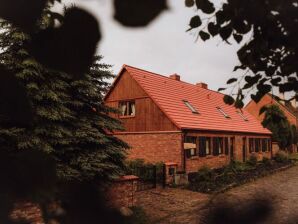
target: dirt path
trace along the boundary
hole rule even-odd
[[[297,215],[298,207],[298,166],[296,166],[287,170],[259,179],[256,181],[232,189],[216,197],[228,198],[237,203],[245,203],[246,200],[258,195],[262,195],[270,193],[273,203],[272,203],[276,211],[268,223],[283,224],[298,223],[298,220],[290,222],[289,219]],[[207,202],[212,197],[208,195],[181,189],[175,189],[170,188],[166,189],[157,189],[149,191],[139,192],[137,196],[139,201],[139,205],[143,207],[147,213],[152,219],[152,223],[169,224],[197,224],[200,216],[206,207]]]

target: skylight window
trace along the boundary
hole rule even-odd
[[[187,100],[183,100],[184,104],[192,111],[192,113],[198,114],[198,112]]]
[[[217,108],[217,109],[220,113],[224,115],[225,118],[230,118],[230,117],[222,108],[218,107]]]
[[[239,111],[236,112],[242,117],[244,121],[248,121],[247,117],[245,117],[243,113]]]

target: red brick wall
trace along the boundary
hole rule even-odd
[[[26,221],[26,223],[35,224],[44,224],[42,216],[41,210],[38,205],[28,202],[18,202],[20,203],[16,203],[14,208],[10,216],[13,221]]]
[[[135,193],[137,189],[137,185],[138,177],[130,175],[131,176],[124,176],[115,181],[107,191],[106,194],[107,194],[107,198],[111,207],[118,208],[118,209],[122,207],[132,207],[136,205],[136,200]]]
[[[197,157],[191,158],[186,160],[186,172],[195,172],[199,170],[201,168],[205,166],[212,168],[218,168],[228,164],[230,160],[229,156],[224,155],[216,156],[208,155],[210,156],[202,157]]]
[[[147,162],[155,163],[160,162],[174,162],[178,164],[178,168],[181,168],[182,164],[182,150],[181,152],[182,144],[182,133],[174,132],[175,133],[168,132],[162,133],[158,133],[145,133],[127,134],[115,135],[119,138],[128,143],[132,147],[129,151],[128,159],[132,160],[137,159],[143,159]]]

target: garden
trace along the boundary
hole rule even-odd
[[[256,157],[252,156],[247,162],[243,163],[236,161],[231,161],[230,164],[224,167],[216,169],[211,169],[207,167],[203,167],[197,172],[189,173],[188,177],[189,183],[187,187],[189,190],[205,193],[215,193],[224,191],[236,186],[243,184],[256,179],[260,177],[268,175],[291,166],[296,162],[296,158],[290,158],[286,153],[280,152],[271,160],[265,157],[262,161],[257,161]]]

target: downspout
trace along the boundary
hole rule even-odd
[[[182,137],[181,146],[182,159],[182,163],[183,171],[186,171],[186,160],[184,148],[184,144],[186,135],[186,132],[182,131],[182,135],[181,133]]]

